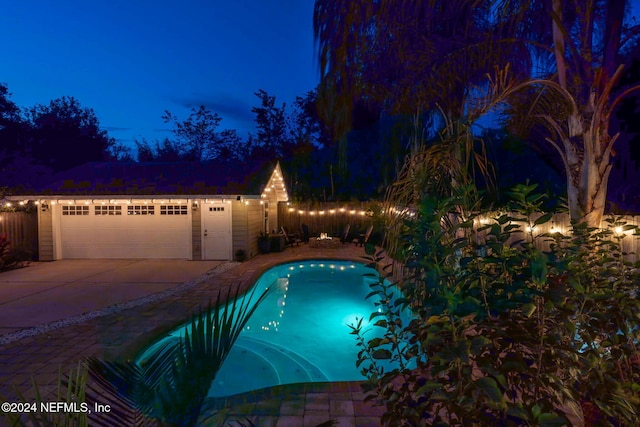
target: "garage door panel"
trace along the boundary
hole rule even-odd
[[[144,209],[147,214],[127,215],[127,206],[120,206],[121,215],[96,214],[100,208],[81,211],[79,216],[75,210],[72,215],[63,211],[61,218],[61,242],[63,258],[191,258],[191,218],[189,213],[181,215],[161,215],[159,206],[154,206],[154,214],[148,214],[149,208],[145,205]]]

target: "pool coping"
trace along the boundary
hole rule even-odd
[[[81,360],[88,356],[119,360],[128,359],[152,339],[189,319],[198,308],[217,296],[219,291],[225,292],[229,289],[249,289],[264,271],[280,264],[313,259],[341,260],[367,263],[363,248],[348,244],[338,248],[311,248],[307,244],[278,253],[258,256],[224,272],[208,277],[194,286],[163,299],[127,309],[122,311],[25,338],[0,347],[0,395],[10,399],[16,395],[14,389],[28,396],[32,391],[31,382],[33,378],[40,386],[40,392],[45,396],[51,396],[55,390],[59,369],[67,372]],[[256,425],[316,425],[327,420],[327,416],[337,417],[338,425],[351,426],[378,426],[380,410],[363,405],[361,392],[348,392],[349,396],[340,391],[331,399],[332,393],[326,391],[312,394],[327,395],[328,403],[342,401],[341,405],[347,407],[343,411],[331,410],[322,397],[315,396],[324,402],[305,404],[302,415],[284,414],[274,415],[248,414]],[[286,405],[299,406],[299,400],[294,400]],[[351,386],[361,388],[358,382]],[[324,421],[313,423],[323,417]]]

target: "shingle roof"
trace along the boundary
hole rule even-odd
[[[179,194],[244,195],[259,195],[266,184],[275,166],[275,162],[245,162],[237,164],[211,161],[209,162],[90,162],[55,175],[50,182],[35,190],[33,194],[84,195],[118,194],[135,195]]]

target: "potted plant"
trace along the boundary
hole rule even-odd
[[[268,234],[264,232],[260,232],[260,234],[258,238],[258,247],[260,252],[263,253],[269,253],[270,251],[270,241],[269,236]]]
[[[247,258],[246,253],[244,249],[238,249],[235,253],[235,258],[237,262],[244,262],[246,259]]]

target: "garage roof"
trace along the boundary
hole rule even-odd
[[[81,195],[156,195],[160,194],[191,195],[195,194],[236,195],[260,195],[276,167],[276,162],[243,162],[239,164],[216,161],[206,162],[90,162],[55,175],[50,182],[33,191],[32,194]]]

